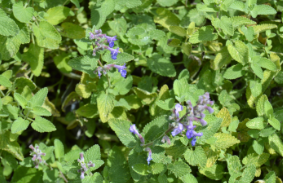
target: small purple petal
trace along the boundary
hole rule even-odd
[[[145,150],[148,151],[148,155],[147,160],[149,166],[151,159],[152,161],[152,153],[151,149],[147,147]]]
[[[114,45],[114,41],[118,40],[116,38],[116,36],[112,37],[106,36],[105,34],[105,39],[106,37],[108,44],[109,42],[109,46],[111,49]]]
[[[95,35],[94,34],[90,32],[89,35],[90,40],[94,39],[95,37]]]
[[[84,179],[85,178],[84,171],[82,171],[80,177],[82,179]]]
[[[213,113],[214,111],[211,107],[207,106],[206,109],[210,112],[208,113]]]
[[[115,60],[117,59],[117,56],[119,52],[120,54],[119,50],[119,47],[115,49],[113,49],[109,47],[107,48],[111,53],[111,58]]]
[[[203,119],[201,119],[199,120],[202,125],[203,126],[207,125],[207,122]]]
[[[197,138],[196,140],[196,137],[194,137],[191,142],[191,145],[194,146],[195,146]]]
[[[183,131],[184,127],[182,123],[178,123],[178,126],[174,128],[175,129],[171,132],[172,136],[176,136],[177,135]]]
[[[129,130],[131,130],[129,131],[136,135],[140,135],[137,129],[135,124],[134,124],[132,125],[131,125]]]

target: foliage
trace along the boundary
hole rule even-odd
[[[0,182],[27,183],[57,183],[93,182],[97,183],[164,182],[225,182],[229,183],[252,182],[262,182],[269,183],[282,182],[283,166],[283,132],[281,124],[283,120],[283,72],[281,68],[283,56],[283,15],[283,5],[282,1],[260,0],[98,0],[0,0],[0,163]]]

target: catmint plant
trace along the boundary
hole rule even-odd
[[[77,161],[79,162],[80,169],[77,171],[80,172],[80,178],[83,179],[85,178],[85,174],[86,174],[90,167],[94,167],[96,165],[90,161],[86,164],[85,162],[84,155],[83,153],[80,153],[80,157]]]
[[[29,146],[29,147],[32,151],[30,153],[31,157],[32,155],[32,160],[34,164],[36,169],[38,169],[40,164],[45,164],[46,166],[46,163],[44,159],[43,161],[43,156],[46,156],[46,153],[44,153],[40,150],[38,145],[35,146],[35,147],[32,145]]]
[[[119,47],[118,47],[115,49],[111,48],[114,47],[114,41],[118,40],[117,39],[116,36],[112,37],[105,35],[107,34],[102,34],[102,30],[100,28],[99,30],[95,30],[94,33],[92,32],[89,33],[89,39],[94,41],[93,48],[94,46],[93,52],[93,56],[95,56],[97,51],[107,49],[111,52],[111,58],[114,60],[118,59],[117,58],[118,53],[120,53],[119,51]],[[106,42],[107,44],[108,42],[109,46],[105,45]]]
[[[173,121],[172,126],[174,127],[172,133],[171,131],[172,136],[175,136],[182,133],[185,130],[187,130],[186,135],[188,139],[191,139],[191,146],[195,146],[197,138],[195,137],[200,137],[204,134],[198,133],[194,130],[197,126],[193,125],[193,121],[200,122],[200,123],[203,127],[204,126],[208,123],[204,120],[205,115],[204,112],[206,109],[209,113],[213,113],[214,110],[209,106],[207,105],[212,105],[215,103],[214,102],[210,100],[210,97],[208,92],[207,91],[204,95],[200,96],[198,101],[196,105],[192,107],[192,103],[189,101],[186,102],[187,106],[187,111],[185,115],[181,118],[179,118],[179,112],[183,110],[183,106],[179,104],[176,104],[169,119]]]

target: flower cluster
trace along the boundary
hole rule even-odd
[[[138,136],[142,144],[144,144],[144,142],[145,142],[143,137],[142,136],[138,131],[135,124],[134,124],[130,126],[129,131],[133,133],[133,134]],[[150,162],[152,159],[152,152],[150,148],[148,147],[144,149],[146,150],[144,151],[148,151],[148,156],[147,161],[149,165],[150,163]]]
[[[83,179],[84,179],[85,175],[85,173],[90,169],[88,168],[93,167],[96,165],[90,161],[86,164],[84,160],[84,158],[83,153],[80,153],[80,158],[78,160],[79,163],[81,168],[77,171],[81,173],[80,178]]]
[[[208,113],[213,113],[213,109],[207,105],[212,105],[215,103],[214,102],[210,100],[210,97],[208,92],[207,91],[204,95],[200,96],[198,102],[195,107],[191,105],[193,104],[189,101],[187,101],[187,112],[185,116],[181,118],[179,118],[179,112],[183,110],[183,106],[179,104],[176,104],[172,114],[169,118],[170,120],[174,120],[175,121],[173,124],[174,128],[172,132],[171,131],[172,136],[175,136],[181,133],[186,129],[187,129],[186,135],[188,139],[192,139],[191,144],[193,146],[195,146],[196,142],[196,137],[199,136],[199,137],[203,135],[202,133],[198,133],[193,130],[197,127],[193,125],[193,121],[195,121],[200,122],[202,126],[204,126],[208,123],[204,120],[205,115],[204,112],[206,110],[210,112]],[[185,120],[184,119],[183,121],[184,117],[186,117]]]
[[[32,157],[32,161],[34,162],[36,170],[37,169],[39,168],[39,164],[46,164],[45,160],[41,159],[43,158],[41,157],[46,155],[46,153],[44,153],[40,150],[38,145],[35,146],[35,147],[32,145],[29,146],[29,147],[32,151],[31,150],[30,154]]]
[[[95,30],[94,33],[90,32],[89,35],[89,39],[91,40],[95,40],[95,45],[93,51],[93,55],[95,56],[97,51],[107,49],[111,52],[111,58],[115,60],[116,59],[119,52],[119,47],[118,47],[115,49],[113,49],[114,45],[114,41],[118,40],[117,39],[116,36],[112,37],[105,35],[107,34],[102,34],[102,32],[100,28],[99,30]],[[104,44],[108,42],[108,46]]]
[[[117,70],[120,72],[121,76],[125,78],[127,73],[126,69],[126,65],[125,64],[122,66],[117,65],[113,64],[107,64],[109,65],[105,65],[102,67],[98,67],[95,72],[97,72],[97,73],[99,77],[100,78],[103,72],[104,76],[105,75],[108,73],[106,72],[113,68],[119,69]]]

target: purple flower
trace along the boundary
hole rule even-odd
[[[95,39],[95,35],[91,32],[89,34],[89,38],[90,40]]]
[[[125,63],[123,66],[115,65],[113,67],[117,68],[120,73],[121,73],[121,76],[125,78],[127,73],[128,72],[124,69],[126,68]]]
[[[82,179],[84,179],[85,175],[85,173],[86,172],[82,171],[80,177]]]
[[[189,139],[193,138],[192,139],[191,143],[193,147],[194,145],[195,147],[196,139],[197,141],[196,136],[201,136],[204,134],[200,132],[200,133],[195,132],[194,129],[197,127],[193,125],[192,121],[189,122],[191,123],[187,126],[187,130],[186,135],[188,139]]]
[[[147,147],[145,150],[148,151],[148,155],[147,160],[149,166],[151,159],[152,161],[152,153],[151,149]]]
[[[129,130],[131,130],[129,131],[136,135],[140,135],[137,129],[135,124],[134,124],[132,125],[131,125]]]
[[[183,110],[183,106],[178,103],[178,104],[175,105],[175,114],[177,117],[178,119],[179,117],[179,112]]]
[[[182,132],[184,128],[182,123],[178,123],[178,126],[174,128],[175,129],[171,132],[172,136],[175,136]]]
[[[112,37],[106,36],[105,34],[105,39],[106,37],[108,44],[109,42],[109,46],[111,49],[114,45],[114,41],[118,40],[116,38],[116,36]]]
[[[119,52],[120,54],[119,50],[119,47],[115,49],[113,49],[109,47],[107,48],[111,53],[111,58],[115,60],[117,59],[117,56]]]

